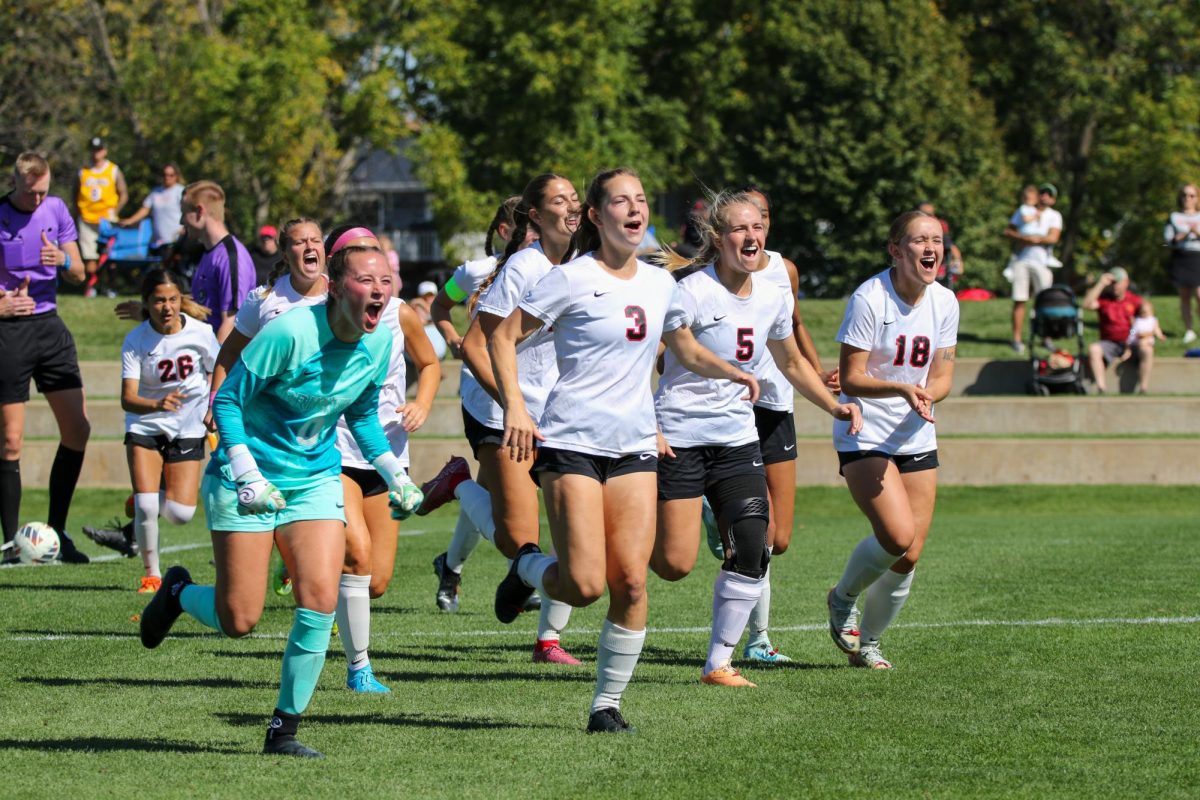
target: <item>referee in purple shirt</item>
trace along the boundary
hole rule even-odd
[[[25,152],[16,159],[13,175],[14,190],[0,200],[0,423],[3,427],[3,449],[0,455],[0,519],[5,543],[11,542],[19,525],[21,493],[20,458],[31,377],[55,414],[61,440],[50,474],[48,523],[58,532],[61,542],[60,559],[69,563],[87,563],[89,558],[78,550],[64,529],[69,507],[81,470],[91,426],[85,414],[83,386],[73,337],[57,314],[56,293],[59,275],[77,284],[86,277],[75,226],[63,200],[48,195],[51,178],[49,163],[37,153]],[[5,550],[4,561],[15,560],[16,552]]]
[[[246,296],[255,286],[255,270],[252,257],[243,244],[229,232],[225,224],[225,194],[219,185],[211,181],[197,181],[186,188],[181,205],[182,221],[190,237],[203,244],[205,251],[192,277],[191,294],[195,301],[211,310],[208,322],[213,328],[218,340],[223,343],[234,325],[234,319]]]

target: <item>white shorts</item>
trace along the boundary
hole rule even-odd
[[[78,244],[82,258],[86,261],[91,261],[98,260],[99,256],[98,249],[98,225],[94,225],[86,222],[81,219],[77,221]]]
[[[1027,260],[1014,261],[1010,259],[1009,268],[1012,273],[1012,299],[1018,302],[1027,301],[1033,296],[1052,285],[1053,279],[1051,271],[1048,266]]]

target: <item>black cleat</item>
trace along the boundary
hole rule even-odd
[[[540,611],[542,603],[540,595],[536,591],[529,596],[529,597],[522,606],[522,613]]]
[[[636,729],[627,723],[616,708],[606,707],[594,711],[590,714],[586,733],[611,733],[632,734],[636,733]]]
[[[119,520],[114,519],[105,527],[82,526],[83,533],[96,544],[116,551],[127,558],[135,557],[138,553],[137,543],[127,536],[125,530],[126,526],[120,524]]]
[[[322,753],[303,744],[293,735],[279,735],[272,737],[269,731],[262,752],[266,755],[283,755],[304,758],[321,759],[326,758]]]
[[[60,545],[59,560],[64,563],[77,564],[86,564],[90,563],[89,557],[84,553],[78,550],[73,541],[64,529],[57,531],[60,541]]]
[[[518,564],[523,556],[533,553],[542,553],[536,544],[531,543],[522,546],[517,552],[506,576],[497,587],[494,603],[495,615],[500,622],[507,624],[512,623],[522,611],[526,602],[534,592],[533,588],[526,585],[518,574]]]
[[[461,574],[453,572],[446,565],[447,553],[443,552],[436,557],[433,562],[433,569],[439,579],[439,583],[435,599],[438,608],[443,612],[452,613],[457,612],[459,605],[459,591],[461,579]]]
[[[163,576],[161,585],[143,611],[140,620],[140,636],[143,646],[149,649],[157,648],[182,612],[179,595],[183,588],[192,583],[190,574],[184,567],[176,565],[170,568]]]

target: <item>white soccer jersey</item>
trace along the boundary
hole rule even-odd
[[[959,317],[958,303],[952,291],[937,283],[927,286],[920,302],[911,307],[896,294],[889,269],[865,281],[850,298],[837,341],[870,352],[866,374],[879,379],[925,386],[933,359],[938,349],[956,346]],[[902,397],[866,398],[841,395],[841,402],[855,402],[862,408],[863,427],[856,436],[848,435],[849,422],[834,421],[833,437],[836,450],[844,452],[878,450],[892,454],[912,454],[934,450],[937,445],[934,425],[921,418]]]
[[[158,333],[147,320],[128,333],[122,345],[122,378],[138,380],[138,396],[149,399],[160,399],[177,390],[186,395],[182,407],[175,412],[161,411],[144,414],[125,413],[126,432],[151,436],[166,435],[172,438],[201,438],[206,432],[203,419],[208,407],[209,377],[213,371],[220,346],[210,325],[182,314],[183,327],[178,333],[167,335]]]
[[[408,433],[403,429],[400,409],[406,404],[406,382],[405,339],[399,318],[399,309],[405,302],[397,298],[391,298],[383,311],[382,322],[391,333],[393,341],[390,360],[385,382],[380,389],[377,413],[392,452],[407,470],[410,464],[408,445]],[[373,466],[366,461],[360,448],[351,433],[343,417],[339,417],[335,431],[337,448],[341,454],[342,465],[369,470]]]
[[[792,412],[794,407],[794,389],[776,365],[773,358],[769,353],[765,353],[754,373],[760,385],[760,396],[755,405],[772,410]],[[782,255],[778,252],[766,250],[768,261],[764,269],[754,274],[755,281],[765,281],[782,290],[786,298],[790,330],[790,321],[796,300],[793,294],[791,282]]]
[[[499,258],[495,256],[488,256],[484,258],[466,262],[457,267],[447,283],[453,283],[468,299],[476,292],[480,286],[494,270]],[[483,392],[467,364],[463,362],[460,373],[459,396],[464,397],[471,392]]]
[[[476,307],[476,313],[485,312],[505,319],[517,308],[525,294],[548,273],[554,271],[554,265],[547,259],[537,242],[510,257]],[[546,331],[539,331],[521,342],[517,349],[519,381],[528,411],[535,421],[539,418],[545,405],[546,398],[558,375],[553,338]],[[503,429],[503,410],[484,389],[472,380],[470,385],[462,390],[463,407],[478,421],[489,428]]]
[[[290,273],[278,278],[272,287],[260,286],[250,292],[235,316],[235,329],[251,340],[267,322],[292,308],[315,305],[325,301],[327,294],[323,292],[313,296],[301,296],[292,286]]]
[[[558,378],[547,398],[539,423],[545,446],[609,457],[656,451],[656,426],[650,379],[664,322],[676,291],[676,282],[667,271],[639,261],[634,277],[625,281],[610,274],[588,253],[550,272],[521,300],[520,307],[544,322],[552,331],[553,348],[557,355]]]
[[[784,291],[754,274],[751,279],[751,295],[738,298],[719,282],[714,266],[710,265],[680,281],[664,327],[665,332],[688,326],[699,343],[738,369],[754,374],[771,358],[767,350],[767,339],[784,339],[791,335],[791,316]],[[668,350],[664,357],[664,372],[654,397],[657,420],[664,437],[672,447],[721,446],[739,446],[758,441],[752,405],[745,398],[747,387],[728,380],[705,378],[690,371]]]

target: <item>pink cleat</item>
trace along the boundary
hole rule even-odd
[[[463,457],[453,456],[435,477],[420,487],[425,499],[414,513],[420,517],[428,514],[445,504],[454,498],[454,491],[460,483],[470,479],[470,468],[468,463]]]
[[[562,648],[557,640],[544,641],[539,639],[535,645],[532,657],[533,663],[549,663],[576,666],[582,663]]]

